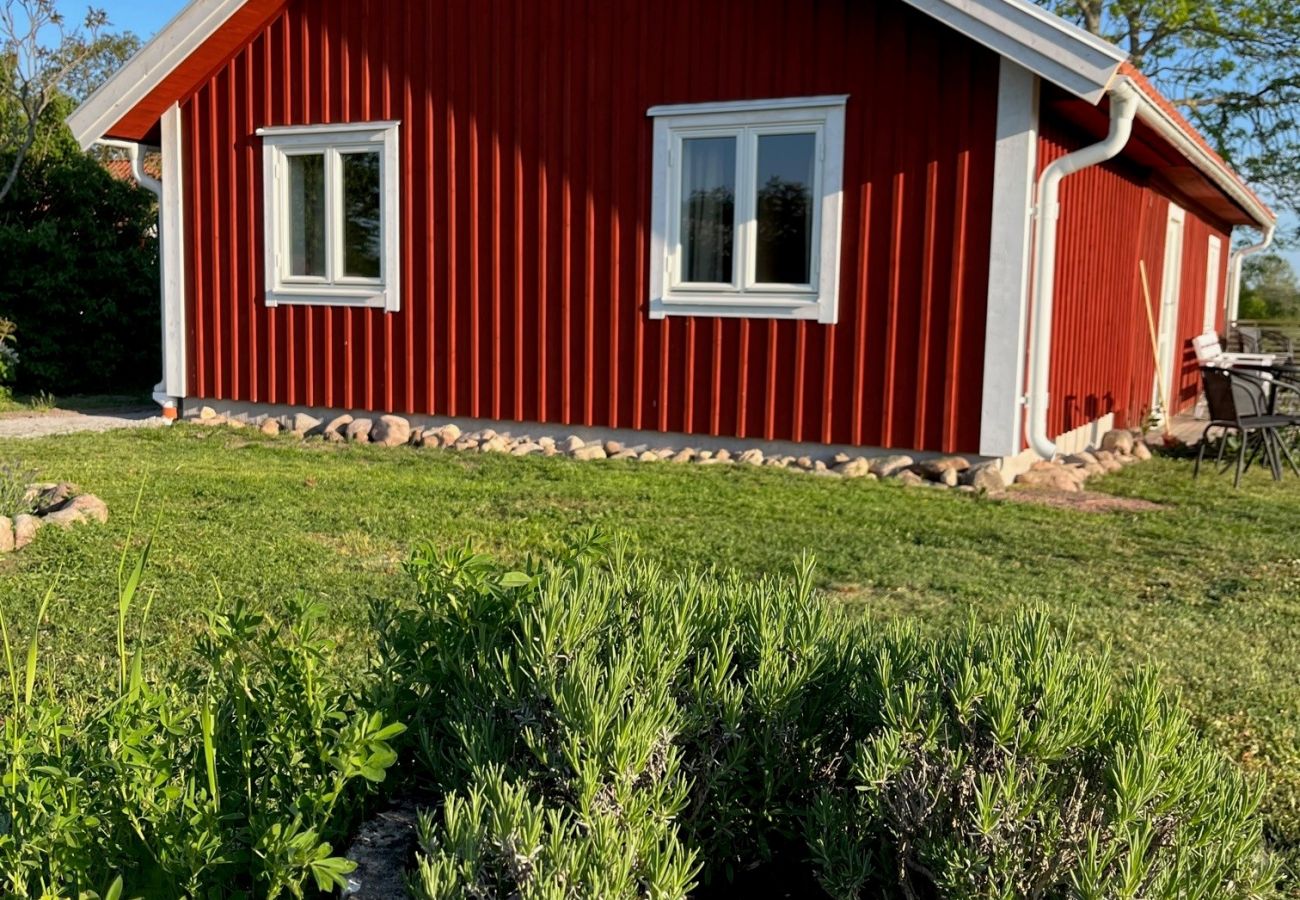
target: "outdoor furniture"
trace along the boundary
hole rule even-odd
[[[1199,366],[1230,367],[1245,364],[1245,365],[1268,366],[1283,364],[1289,361],[1284,355],[1267,353],[1230,353],[1223,350],[1218,334],[1213,331],[1208,331],[1192,339]]]
[[[1299,476],[1300,469],[1280,436],[1281,431],[1296,424],[1296,418],[1271,412],[1275,397],[1274,390],[1264,378],[1240,370],[1204,364],[1201,369],[1210,421],[1202,433],[1193,478],[1198,477],[1213,428],[1220,431],[1216,463],[1221,473],[1233,464],[1223,462],[1229,436],[1236,434],[1240,440],[1235,462],[1234,488],[1239,486],[1242,475],[1262,453],[1276,481],[1281,479],[1283,458]]]

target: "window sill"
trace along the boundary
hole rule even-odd
[[[284,288],[266,292],[265,302],[268,307],[287,305],[330,306],[383,309],[389,312],[397,312],[399,308],[398,298],[385,289],[364,288],[352,289],[341,289],[337,287],[322,287],[320,288]]]
[[[812,321],[822,324],[834,324],[837,319],[837,311],[833,304],[822,303],[816,295],[780,296],[751,294],[742,298],[721,298],[678,295],[674,297],[652,299],[650,305],[650,319],[660,320],[670,317],[704,317]]]

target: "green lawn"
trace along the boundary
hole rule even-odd
[[[76,436],[34,441],[0,441],[0,461],[20,459],[49,479],[71,479],[108,501],[115,515],[109,527],[64,534],[42,533],[34,547],[0,563],[0,611],[25,626],[49,583],[58,578],[43,644],[64,671],[90,694],[113,662],[116,570],[139,489],[145,530],[160,522],[146,584],[155,595],[149,638],[158,657],[188,643],[196,617],[223,597],[254,596],[266,604],[301,590],[327,599],[337,611],[336,632],[348,647],[365,652],[367,599],[406,590],[404,579],[392,577],[413,542],[464,543],[512,559],[555,546],[564,533],[591,525],[627,535],[640,550],[672,566],[709,562],[755,574],[789,567],[803,549],[815,552],[830,599],[856,614],[917,617],[927,628],[942,629],[966,617],[996,618],[1026,603],[1043,602],[1063,621],[1073,616],[1080,641],[1112,650],[1124,662],[1154,661],[1226,753],[1269,779],[1269,828],[1279,844],[1300,845],[1300,478],[1278,486],[1253,471],[1237,493],[1225,477],[1191,482],[1189,462],[1162,458],[1097,482],[1097,488],[1166,505],[1157,512],[1089,514],[886,484],[822,479],[770,470],[515,458],[301,443],[240,431],[180,426],[170,430]]]

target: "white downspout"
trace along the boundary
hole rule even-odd
[[[1233,253],[1229,269],[1228,296],[1225,327],[1230,327],[1238,319],[1240,295],[1244,261],[1247,257],[1263,252],[1271,246],[1276,232],[1276,225],[1268,225],[1263,230],[1263,237],[1259,243],[1239,249]]]
[[[1114,158],[1124,149],[1130,139],[1139,101],[1139,94],[1127,79],[1108,91],[1110,99],[1110,130],[1105,140],[1064,156],[1048,166],[1039,179],[1036,209],[1036,255],[1030,311],[1032,331],[1030,344],[1028,406],[1029,442],[1033,450],[1045,459],[1051,460],[1056,454],[1056,445],[1047,433],[1048,387],[1050,367],[1058,224],[1060,215],[1060,184],[1065,177]]]
[[[144,158],[138,143],[108,139],[101,139],[95,142],[101,146],[124,150],[131,164],[133,176],[139,185],[153,194],[158,199],[159,219],[158,228],[160,283],[160,303],[165,316],[166,297],[165,280],[162,275],[163,245],[162,211],[163,185],[161,181],[148,175],[144,167]],[[169,418],[173,417],[177,407],[176,400],[166,393],[166,362],[164,358],[164,371],[163,380],[154,387],[153,399],[163,410],[165,415],[170,412]],[[167,354],[167,346],[164,340],[163,353]]]

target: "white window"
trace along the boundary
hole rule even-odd
[[[652,318],[679,315],[809,319],[832,324],[837,316],[845,96],[831,96],[653,107],[648,112],[655,123],[650,312]]]
[[[398,126],[394,121],[340,125],[264,128],[257,133],[264,138],[266,301],[269,306],[284,304],[331,304],[381,308],[395,312],[400,308],[400,256]]]

